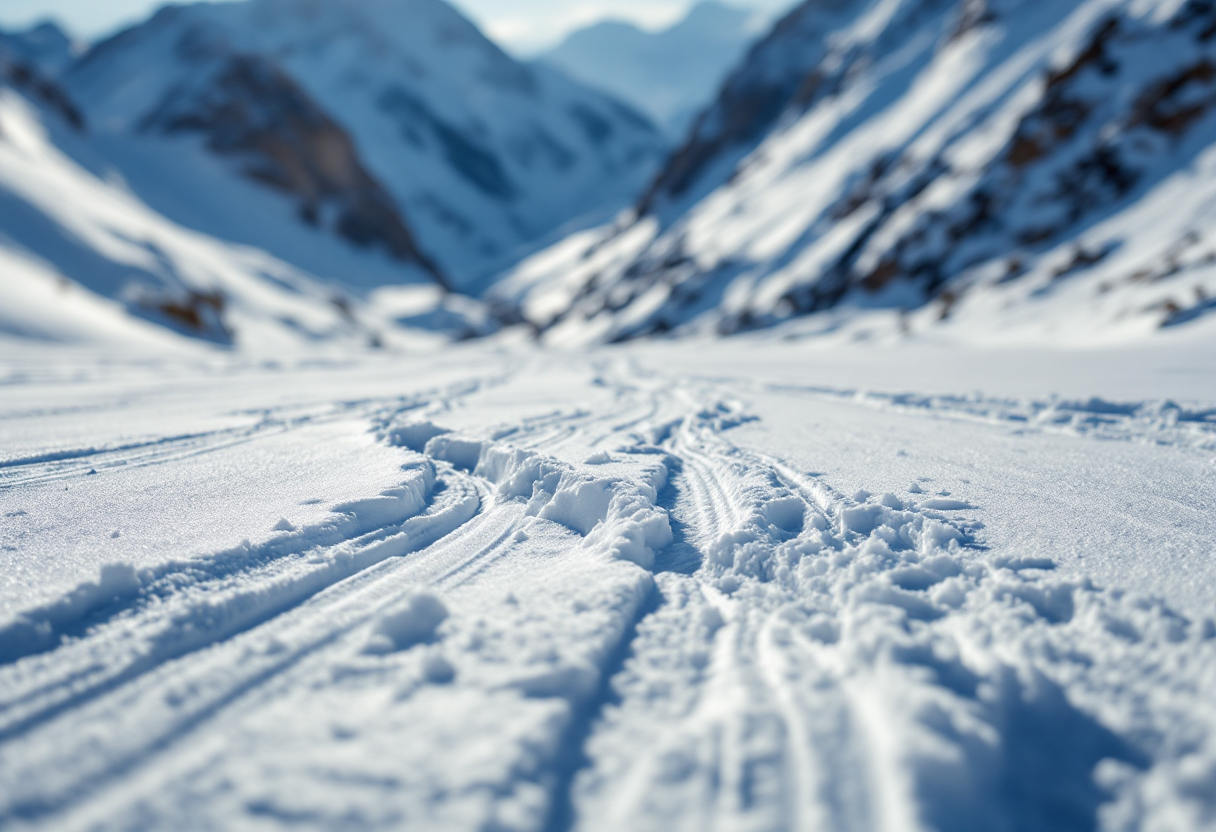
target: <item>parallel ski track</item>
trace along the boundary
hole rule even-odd
[[[446,407],[486,389],[505,383],[509,376],[495,376],[463,382],[409,396],[289,407],[229,415],[262,416],[257,422],[232,427],[175,436],[149,438],[109,447],[70,448],[48,453],[0,460],[0,491],[70,479],[91,473],[169,463],[234,447],[268,436],[281,435],[302,428],[355,419],[368,419],[375,413],[395,413],[422,408],[424,404]],[[112,408],[97,406],[95,410],[103,414]],[[0,423],[14,415],[2,414]]]
[[[523,519],[522,504],[494,505],[490,483],[445,466],[441,473],[445,487],[424,515],[329,547],[355,554],[350,571],[283,591],[278,562],[197,582],[187,576],[168,593],[148,595],[111,613],[75,641],[0,669],[0,766],[19,759],[21,772],[10,794],[0,796],[0,826],[59,818],[154,766],[169,765],[184,739],[273,683],[284,685],[310,661],[377,616],[413,585],[453,589],[475,581],[508,553]],[[863,832],[870,796],[864,742],[849,727],[857,723],[847,693],[810,643],[782,622],[781,611],[788,599],[773,585],[741,599],[720,592],[706,558],[711,547],[746,521],[748,508],[740,472],[759,466],[803,501],[807,512],[819,512],[838,524],[842,497],[775,459],[742,451],[730,444],[702,406],[713,391],[655,380],[649,385],[604,382],[618,390],[618,402],[600,413],[576,412],[537,417],[513,428],[503,439],[516,446],[550,453],[573,442],[637,444],[648,432],[673,460],[679,502],[668,508],[683,521],[704,563],[694,575],[668,575],[717,609],[725,623],[714,633],[710,666],[694,695],[697,705],[676,728],[696,734],[711,751],[705,786],[713,799],[701,808],[704,829],[725,828],[756,809],[787,819],[787,827]],[[562,758],[585,759],[609,700],[610,679],[583,721],[591,728],[572,728]],[[644,608],[625,635],[624,655],[644,664],[646,645],[636,628],[657,610]],[[235,615],[215,614],[212,600],[245,589],[252,607]],[[557,779],[554,805],[569,803],[575,786],[570,777]],[[134,454],[205,453],[211,446],[130,450]],[[554,828],[577,829],[582,823],[574,814]],[[395,411],[381,404],[381,423],[388,425]],[[757,784],[776,782],[778,793],[756,791]],[[278,591],[270,604],[258,595],[273,586]],[[194,634],[181,637],[182,622],[197,625]],[[222,435],[214,441],[248,441],[248,437]],[[94,744],[89,755],[76,753],[85,740]],[[409,524],[432,530],[410,537]],[[42,470],[29,476],[70,475]],[[96,724],[108,729],[89,738]]]
[[[2,755],[19,755],[29,772],[58,772],[65,784],[47,793],[33,787],[0,805],[0,819],[35,818],[59,812],[173,748],[177,742],[243,696],[274,679],[345,634],[371,620],[410,585],[431,583],[484,556],[507,539],[517,520],[513,513],[480,511],[470,517],[446,507],[432,514],[451,513],[454,527],[429,546],[391,556],[285,610],[269,613],[260,621],[236,630],[217,630],[207,643],[189,651],[158,653],[93,683],[67,701],[56,703],[8,727]],[[107,751],[104,764],[64,779],[77,765],[73,739],[99,720],[108,725],[128,724],[130,730],[109,733],[118,740]],[[158,713],[157,702],[179,700],[159,725],[149,725],[148,715]],[[468,477],[467,486],[474,487],[484,508],[485,488]]]
[[[667,576],[701,593],[727,623],[715,634],[711,667],[701,680],[697,707],[684,719],[685,729],[701,733],[714,761],[706,775],[714,806],[700,819],[703,829],[733,828],[731,818],[759,808],[748,801],[772,800],[768,810],[785,818],[788,830],[818,828],[861,832],[856,819],[867,817],[865,771],[858,746],[841,740],[854,718],[846,695],[781,623],[780,612],[784,600],[777,588],[770,588],[770,601],[758,605],[729,598],[714,588],[713,574],[705,564],[709,547],[741,525],[744,515],[743,492],[733,473],[743,464],[763,467],[804,502],[806,511],[818,511],[834,521],[839,512],[839,496],[774,460],[741,451],[698,415],[706,410],[696,403],[705,396],[683,388],[669,394],[687,414],[663,445],[677,463],[678,502],[669,508],[689,531],[689,540],[702,551],[703,567],[692,576]],[[775,763],[747,747],[756,731],[781,738],[780,794],[764,796],[753,792],[758,768]],[[724,699],[750,702],[745,712],[730,712],[717,703]],[[634,660],[645,666],[644,641],[633,644]],[[650,414],[663,410],[656,398]],[[696,619],[687,621],[685,629],[698,627]],[[828,759],[832,754],[848,751],[839,759]],[[636,785],[626,791],[637,797]]]

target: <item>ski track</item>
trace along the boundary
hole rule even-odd
[[[557,411],[472,433],[449,432],[443,416],[511,377],[501,376],[400,401],[350,404],[231,430],[0,464],[0,488],[14,488],[106,465],[162,464],[317,420],[360,413],[383,440],[418,452],[400,488],[335,510],[334,521],[250,546],[143,570],[110,568],[98,581],[0,627],[0,826],[15,829],[225,828],[224,807],[307,828],[382,828],[558,830],[989,830],[1200,829],[1216,812],[1206,778],[1216,770],[1216,714],[1204,697],[1216,680],[1216,625],[1187,620],[1156,601],[1055,576],[1050,560],[1011,560],[986,549],[966,502],[859,492],[849,496],[775,458],[731,444],[731,428],[752,420],[737,391],[774,388],[729,379],[668,379],[624,360],[594,363],[592,386],[612,393],[611,407]],[[380,814],[320,804],[291,809],[274,789],[252,797],[220,775],[237,762],[316,779],[318,765],[276,756],[276,709],[364,701],[377,690],[391,690],[392,713],[376,731],[443,736],[447,746],[400,751],[409,761],[363,783],[386,808]],[[981,402],[797,389],[905,412],[1053,426],[1081,435],[1208,446],[1212,412],[1164,407]],[[503,734],[494,752],[425,720],[433,697],[447,697],[467,720]],[[416,597],[440,599],[443,615],[423,636],[396,642],[391,625]],[[376,744],[368,724],[323,740]],[[582,465],[562,462],[581,448],[598,452]],[[434,756],[476,762],[448,771]]]

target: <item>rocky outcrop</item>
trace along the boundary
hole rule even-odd
[[[913,188],[907,185],[908,158],[903,165],[887,165],[860,206],[876,206],[877,219],[856,238],[856,257],[814,283],[790,291],[783,299],[794,314],[813,312],[831,305],[852,290],[879,291],[897,279],[917,283],[931,298],[974,263],[1008,257],[1008,273],[1016,278],[1018,253],[1041,251],[1068,239],[1087,220],[1128,199],[1139,185],[1150,184],[1175,168],[1178,145],[1216,105],[1216,53],[1209,47],[1216,6],[1203,0],[1190,0],[1171,18],[1159,22],[1115,14],[1097,19],[1071,58],[1046,68],[1041,77],[1038,102],[1022,115],[1004,148],[978,171],[940,161],[936,171]],[[931,206],[922,196],[932,180],[939,177],[974,180],[945,206]],[[1082,271],[1104,259],[1078,248],[1079,257],[1055,270],[1056,279]],[[907,229],[897,235],[881,233],[901,218]]]
[[[9,85],[38,103],[53,111],[72,127],[79,131],[85,130],[85,119],[81,112],[61,87],[45,75],[25,57],[0,40],[0,84]]]
[[[208,61],[205,74],[169,91],[160,105],[143,120],[142,129],[165,133],[198,133],[206,136],[208,147],[216,153],[241,158],[246,175],[298,199],[301,218],[310,224],[329,228],[360,247],[380,246],[401,261],[420,265],[442,283],[444,279],[435,265],[420,250],[386,190],[366,171],[347,132],[328,116],[282,71],[261,57],[226,54]]]
[[[1030,304],[1093,275],[1094,293],[1084,303],[1111,309],[1109,320],[1149,316],[1159,324],[1195,307],[1206,311],[1216,274],[1194,272],[1197,282],[1163,300],[1166,286],[1108,277],[1110,269],[1134,274],[1165,255],[1161,249],[1210,224],[1204,193],[1216,199],[1216,178],[1209,171],[1216,116],[1216,2],[1201,0],[1159,4],[1096,0],[1065,4],[1038,0],[807,0],[756,47],[641,202],[636,219],[603,231],[591,244],[521,266],[508,282],[533,322],[560,341],[587,332],[604,341],[692,330],[731,334],[841,307],[919,309],[936,305],[939,319],[952,319],[979,292],[1004,292],[1003,309],[1016,304],[1006,287],[1027,286],[1021,299]],[[1142,220],[1115,223],[1183,178],[1193,183],[1161,229],[1147,234]]]
[[[790,106],[796,104],[804,109],[826,89],[822,63],[827,47],[825,36],[842,11],[858,4],[856,0],[822,0],[803,4],[781,19],[767,36],[754,46],[741,66],[728,77],[715,103],[698,117],[688,138],[672,156],[639,203],[638,212],[645,215],[666,203],[678,201],[689,193],[711,166],[726,156],[741,157],[756,146],[773,128]]]

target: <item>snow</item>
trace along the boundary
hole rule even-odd
[[[1210,341],[1196,331],[1144,345],[1077,350],[977,347],[939,337],[865,344],[763,337],[548,353],[503,339],[414,356],[351,353],[341,362],[190,353],[157,355],[8,339],[0,342],[0,563],[0,824],[16,829],[776,829],[1208,829],[1214,815],[1216,636],[1216,367]]]
[[[334,830],[1007,832],[1189,832],[1216,828],[1216,356],[1207,227],[1216,179],[1208,121],[1168,142],[1123,117],[1137,96],[1085,67],[1048,85],[1042,73],[1073,61],[1108,10],[1130,28],[1109,47],[1140,83],[1205,54],[1176,4],[1094,0],[1074,4],[837,0],[797,8],[734,74],[689,146],[714,149],[684,188],[666,174],[648,201],[602,228],[564,234],[625,203],[658,147],[651,130],[609,99],[504,56],[452,8],[436,0],[255,0],[167,9],[66,71],[95,127],[75,129],[49,96],[0,85],[0,828],[18,830]],[[505,275],[488,302],[451,294],[413,269],[306,228],[290,199],[247,180],[196,136],[149,136],[140,120],[192,72],[189,56],[235,50],[276,61],[351,134],[362,158],[472,287],[495,261],[547,238],[558,242]],[[1008,190],[1000,223],[950,242],[940,223],[1011,171],[1002,154],[1018,134],[1051,129],[1051,84],[1092,104],[1076,143],[1117,135],[1145,181],[1032,250],[1015,270],[999,249],[1024,223],[1068,214],[1068,200],[1027,203],[1085,149],[1071,144]],[[940,255],[950,290],[933,297],[902,278],[805,315],[803,294],[852,248],[846,268],[880,273],[890,251]],[[495,203],[434,143],[445,129],[500,153],[514,197]],[[617,139],[558,168],[546,139],[596,145],[585,105],[617,126]],[[25,43],[55,73],[74,47],[49,28]],[[385,90],[435,132],[407,142]],[[736,104],[783,101],[741,124]],[[500,329],[505,304],[538,326]],[[587,346],[675,329],[683,337]]]

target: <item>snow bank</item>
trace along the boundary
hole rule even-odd
[[[103,567],[98,581],[85,583],[53,602],[25,611],[9,621],[0,623],[0,663],[50,650],[92,626],[127,612],[130,608],[150,604],[169,588],[215,586],[217,591],[194,606],[174,613],[174,627],[192,620],[202,625],[190,638],[214,638],[216,633],[239,628],[298,601],[395,552],[396,547],[384,543],[415,545],[404,525],[428,510],[434,495],[437,474],[430,461],[421,461],[409,470],[403,484],[376,497],[336,506],[326,522],[279,533],[256,545],[247,541],[234,548],[187,560],[174,560],[140,570],[123,563]],[[417,529],[419,539],[428,539],[424,529]],[[249,580],[234,584],[237,575]]]

